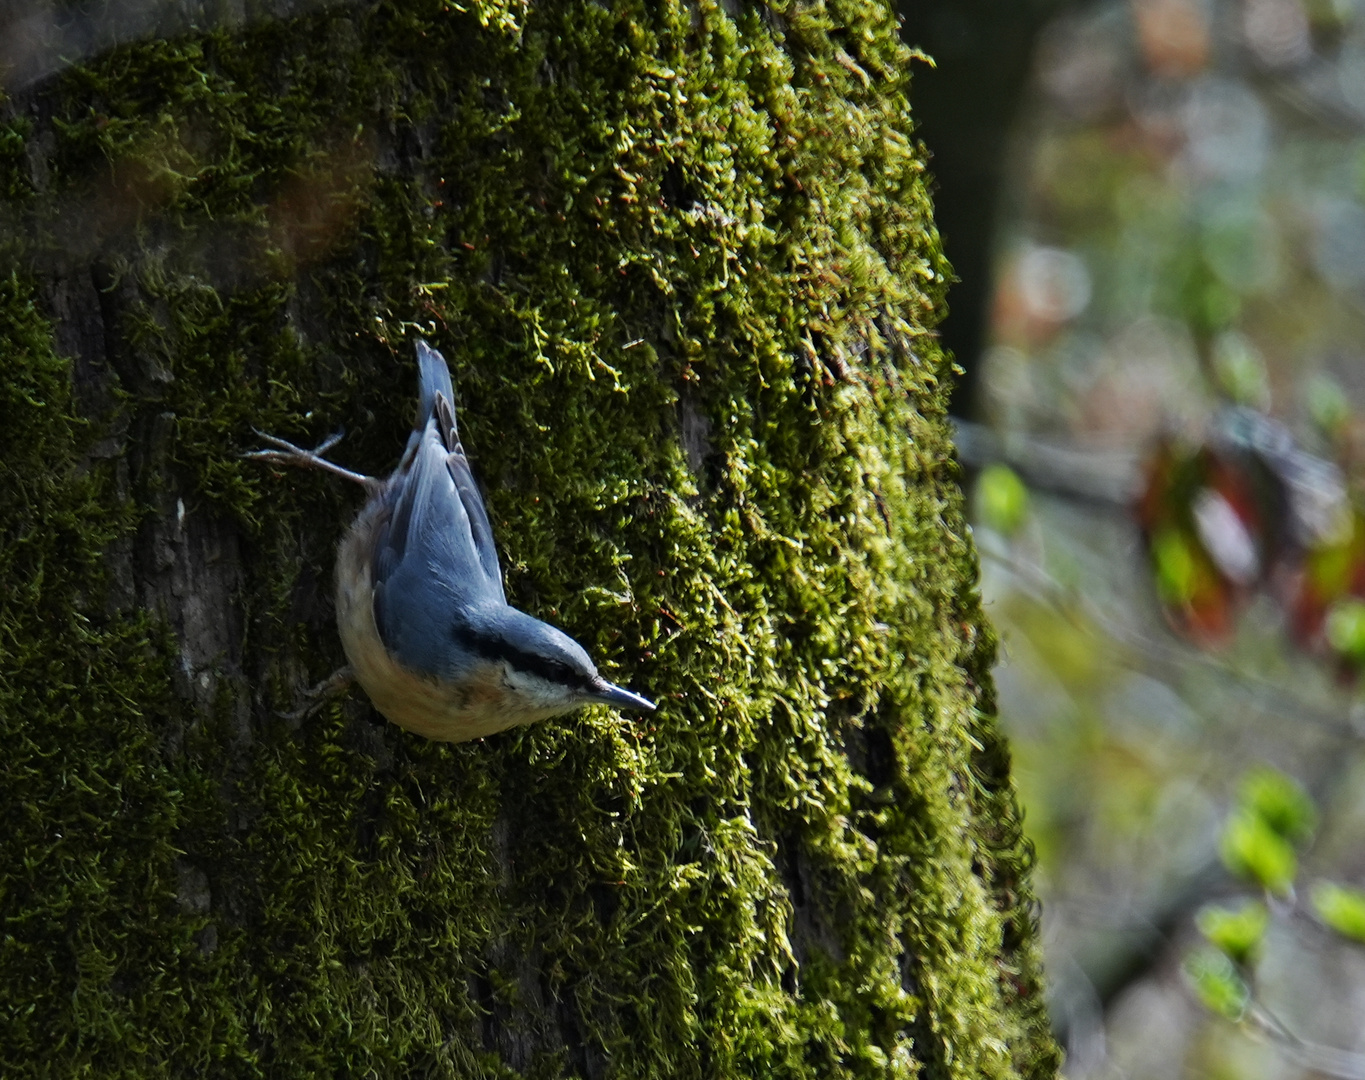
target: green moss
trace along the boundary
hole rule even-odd
[[[53,741],[8,757],[32,779],[5,794],[15,829],[3,884],[7,929],[3,1000],[24,1019],[0,1035],[5,1074],[766,1077],[1050,1075],[1057,1063],[1041,1011],[1024,843],[989,698],[989,661],[943,410],[944,363],[931,336],[946,279],[906,107],[909,60],[887,9],[846,0],[763,9],[567,2],[533,7],[403,1],[122,48],[43,89],[56,141],[34,255],[61,243],[60,210],[93,206],[122,418],[135,441],[172,416],[168,454],[135,456],[133,503],[117,499],[103,468],[80,472],[64,364],[20,283],[0,300],[36,389],[12,400],[55,451],[33,452],[5,474],[55,485],[40,499],[9,501],[7,533],[64,543],[49,522],[71,517],[72,553],[15,567],[32,604],[4,610],[4,640],[65,657],[50,680],[26,653],[3,688],[10,739]],[[380,724],[358,698],[295,725],[273,712],[341,659],[324,596],[335,543],[356,499],[323,476],[279,475],[238,459],[256,427],[305,440],[347,427],[337,459],[372,473],[392,467],[412,411],[412,335],[424,332],[453,360],[465,442],[485,488],[513,600],[575,633],[608,672],[663,703],[646,719],[594,711],[468,746],[436,746]],[[107,546],[179,500],[241,543],[241,648],[213,663],[221,693],[195,717],[172,689],[177,646],[131,613],[100,624],[92,658],[70,647]],[[183,899],[195,872],[207,877],[208,908]],[[75,871],[44,855],[61,828]]]

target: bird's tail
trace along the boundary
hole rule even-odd
[[[435,410],[437,394],[442,394],[454,409],[454,394],[448,366],[442,354],[429,346],[425,340],[418,339],[416,349],[419,366],[419,411],[415,427],[420,431]]]

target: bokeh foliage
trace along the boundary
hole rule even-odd
[[[395,0],[126,44],[9,99],[4,137],[5,244],[17,269],[0,298],[7,370],[4,427],[5,656],[0,1065],[6,1076],[1044,1076],[1057,1065],[1040,1003],[1028,863],[989,687],[993,637],[984,629],[943,412],[945,363],[931,337],[946,282],[906,103],[910,59],[884,6],[846,0],[761,7]],[[465,445],[485,486],[512,599],[585,642],[609,675],[661,701],[647,719],[593,711],[472,745],[436,746],[384,725],[358,697],[289,723],[298,688],[340,662],[327,595],[332,549],[357,500],[326,476],[280,475],[239,459],[256,427],[304,441],[347,427],[338,459],[373,474],[392,467],[412,409],[411,337],[423,333],[453,361]],[[210,648],[179,619],[171,566],[191,548],[226,643]]]

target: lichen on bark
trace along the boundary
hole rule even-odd
[[[1041,1009],[1025,845],[988,694],[993,641],[982,619],[943,407],[948,366],[932,338],[947,280],[907,105],[910,60],[887,7],[855,0],[744,5],[575,0],[536,4],[392,0],[335,6],[124,44],[9,97],[0,152],[11,277],[0,294],[6,363],[3,530],[9,597],[0,609],[6,766],[0,1063],[7,1075],[701,1077],[1050,1076],[1057,1062]],[[239,458],[258,428],[306,441],[346,427],[338,459],[373,474],[393,466],[412,412],[414,334],[427,335],[453,362],[464,441],[485,490],[512,601],[581,639],[608,673],[662,702],[654,717],[622,717],[599,709],[465,746],[432,745],[384,724],[358,696],[297,722],[278,715],[341,660],[330,612],[331,553],[357,499],[324,476],[276,474]]]

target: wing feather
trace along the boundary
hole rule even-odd
[[[446,465],[469,520],[473,543],[486,576],[497,584],[501,595],[501,572],[492,531],[484,502],[459,438],[452,405],[439,393],[436,399],[436,418],[443,432],[448,453]]]
[[[384,643],[401,662],[418,671],[441,673],[452,610],[506,604],[492,532],[484,504],[458,437],[446,365],[438,352],[419,344],[421,404],[429,410],[420,420],[400,467],[387,484],[371,562],[376,626]]]

